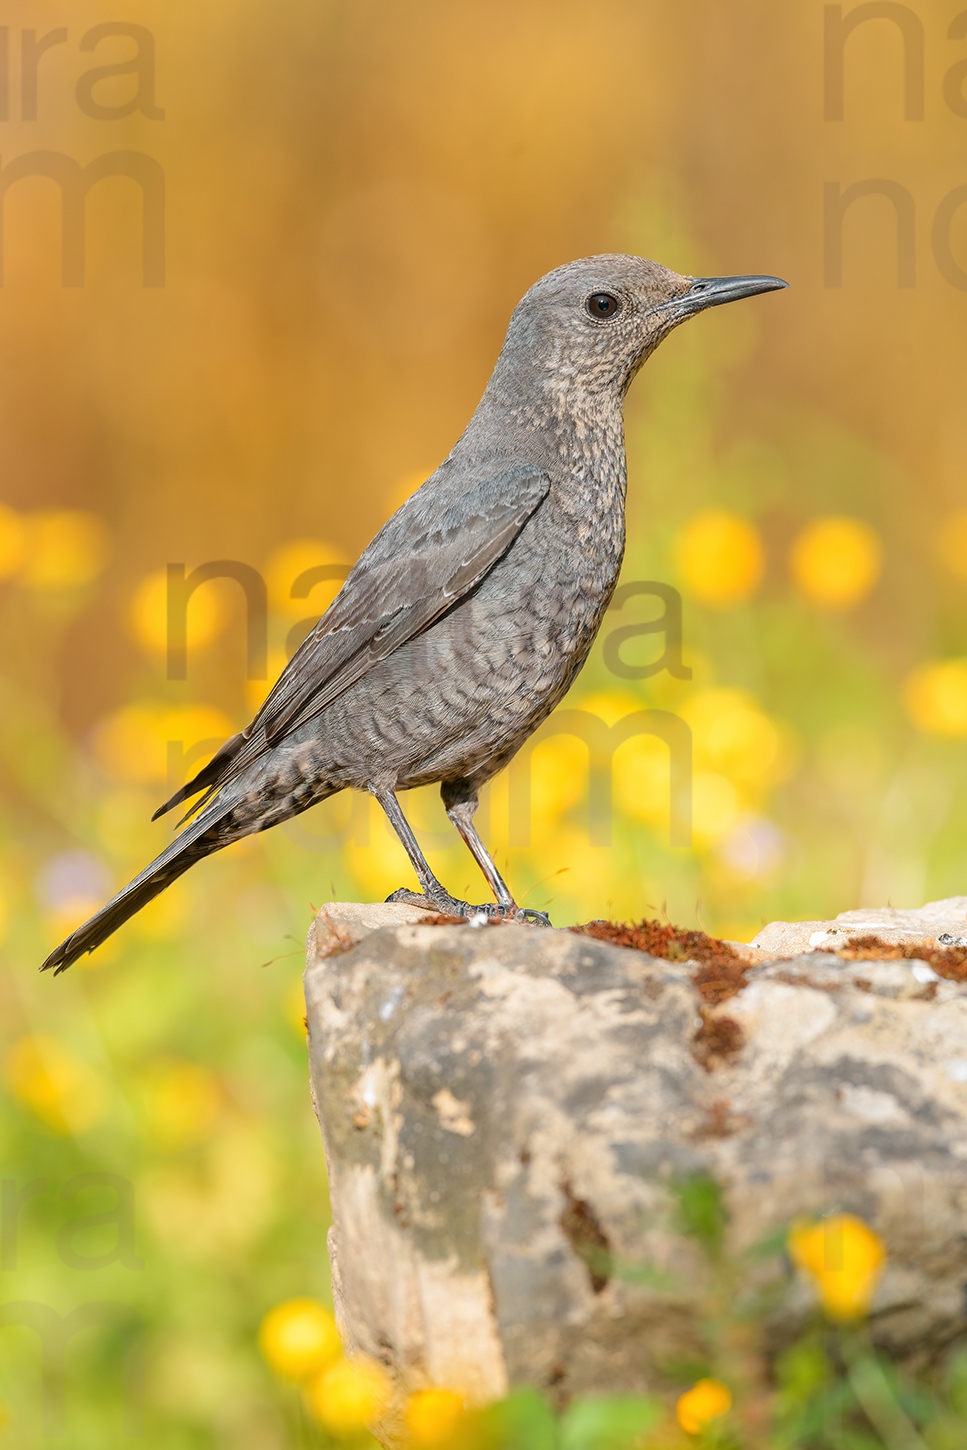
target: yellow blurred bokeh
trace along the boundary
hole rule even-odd
[[[967,735],[967,658],[925,663],[911,671],[904,682],[903,694],[907,711],[914,724],[923,734],[958,738]]]
[[[177,1160],[144,1173],[139,1186],[139,1204],[157,1239],[186,1262],[205,1264],[215,1257],[229,1264],[237,1255],[245,1255],[273,1216],[278,1188],[277,1153],[273,1141],[257,1123],[223,1113],[217,1129],[200,1147],[199,1154],[188,1162]]]
[[[277,1304],[262,1320],[258,1337],[259,1347],[267,1363],[282,1379],[303,1380],[324,1370],[341,1357],[342,1347],[332,1310],[312,1298],[296,1298]]]
[[[282,1007],[284,1017],[295,1032],[300,1040],[304,1042],[307,1034],[305,992],[301,976],[298,976],[290,983],[283,996]]]
[[[732,1406],[733,1398],[730,1390],[722,1381],[712,1378],[702,1378],[678,1399],[676,1407],[676,1417],[681,1428],[690,1435],[698,1435],[714,1420],[726,1414]]]
[[[784,779],[793,764],[793,753],[788,731],[782,731],[747,692],[731,688],[712,688],[697,692],[684,702],[680,712],[692,729],[697,768],[708,767],[720,772],[737,783],[762,790]]]
[[[801,530],[794,541],[790,555],[790,569],[797,588],[810,600],[830,608],[845,608],[857,603],[869,593],[879,578],[882,566],[882,549],[878,536],[870,525],[859,519],[840,516],[829,516],[814,520]]]
[[[173,707],[151,704],[134,704],[123,707],[98,725],[93,738],[95,758],[108,774],[124,784],[141,785],[170,784],[172,791],[204,764],[206,760],[233,731],[232,723],[223,712],[211,706],[200,705]]]
[[[793,1226],[788,1235],[788,1250],[795,1265],[811,1279],[827,1317],[836,1320],[851,1320],[867,1314],[886,1261],[886,1252],[882,1239],[862,1220],[850,1214],[838,1214],[817,1223],[802,1223]]]
[[[4,1063],[5,1078],[12,1095],[30,1109],[47,1127],[60,1134],[81,1133],[95,1126],[102,1120],[107,1108],[107,1094],[101,1077],[94,1069],[76,1056],[66,1044],[52,1035],[36,1034],[20,1038],[9,1050]]]
[[[761,582],[764,568],[763,548],[758,531],[750,521],[738,515],[719,510],[710,510],[695,515],[678,534],[675,544],[675,557],[682,584],[688,594],[712,606],[725,607],[745,601],[753,595]]]
[[[149,1139],[164,1150],[178,1150],[196,1144],[208,1137],[217,1123],[223,1104],[223,1093],[217,1076],[209,1069],[195,1063],[184,1061],[170,1061],[157,1064],[145,1077],[142,1090],[142,1103]]]
[[[542,732],[545,738],[533,752],[531,798],[534,825],[545,833],[540,839],[545,849],[554,848],[547,834],[563,811],[581,806],[587,798],[592,759],[589,745],[593,745],[597,731],[588,728],[585,737],[554,733],[554,716]],[[611,757],[613,803],[625,814],[661,827],[667,822],[669,811],[669,747],[657,737],[637,733],[616,747]],[[642,700],[624,689],[598,690],[577,699],[576,710],[598,719],[609,730],[644,708]],[[518,767],[511,765],[511,780]]]
[[[131,600],[129,620],[133,636],[147,653],[162,656],[166,654],[169,642],[168,619],[168,582],[166,570],[156,570],[146,576],[138,585]],[[225,625],[226,615],[217,587],[213,581],[194,589],[188,602],[185,619],[185,643],[188,650],[205,646],[218,637]]]
[[[948,515],[943,521],[936,535],[937,548],[941,559],[948,569],[956,576],[962,579],[967,579],[967,509],[959,509]]]
[[[17,573],[22,565],[26,554],[27,540],[27,529],[22,517],[12,509],[0,503],[0,579],[7,578]]]
[[[104,903],[101,898],[89,895],[77,895],[64,898],[53,908],[47,912],[46,921],[51,937],[55,939],[63,939],[90,918]],[[103,944],[108,948],[106,953],[99,952],[81,957],[77,965],[83,970],[97,968],[110,958],[114,946],[113,941]]]
[[[463,1396],[455,1390],[444,1388],[429,1388],[417,1392],[410,1396],[405,1409],[404,1422],[414,1450],[429,1450],[433,1447],[441,1447],[451,1442],[459,1427],[465,1411],[465,1402]]]
[[[706,847],[718,842],[736,826],[742,814],[742,799],[736,786],[725,775],[712,771],[697,771],[693,778],[693,829],[696,845]]]
[[[270,609],[295,620],[321,615],[341,586],[341,578],[322,579],[314,583],[304,578],[307,572],[322,566],[335,572],[353,561],[346,558],[345,552],[326,542],[316,539],[297,539],[288,542],[274,551],[267,560],[263,571],[266,582]],[[300,592],[293,597],[293,587]]]
[[[325,1428],[337,1436],[362,1431],[381,1415],[389,1403],[391,1388],[387,1373],[375,1362],[361,1356],[338,1360],[307,1386],[307,1399],[312,1413]]]
[[[599,719],[608,727],[612,727],[632,713],[642,708],[642,701],[627,690],[610,689],[595,691],[578,699],[576,703],[578,708]],[[550,727],[553,728],[553,716]]]
[[[253,717],[264,702],[286,665],[288,656],[284,649],[271,649],[268,655],[265,680],[246,680],[244,694],[247,707]]]
[[[184,931],[189,919],[188,902],[192,888],[188,883],[182,883],[173,891],[166,891],[143,907],[130,921],[127,929],[140,940],[152,942],[165,942],[174,940]],[[156,800],[144,818],[149,826]],[[149,849],[156,844],[156,838],[152,838]]]
[[[542,833],[554,828],[561,815],[585,799],[588,786],[589,754],[587,745],[572,734],[546,734],[511,770],[508,785],[511,810],[517,809],[523,801],[522,787],[529,772],[530,790],[530,827],[532,832]]]
[[[67,589],[89,584],[98,578],[106,565],[109,554],[109,536],[104,523],[93,514],[80,510],[44,510],[23,517],[26,534],[20,575],[27,586],[38,591]]]
[[[660,831],[667,831],[670,809],[670,762],[668,745],[657,737],[641,735],[633,737],[619,747],[614,756],[614,800],[617,807],[633,819],[649,823]]]
[[[368,801],[361,797],[355,808],[369,812],[369,841],[364,846],[350,839],[343,848],[345,860],[364,891],[371,893],[373,900],[383,899],[392,891],[402,887],[415,891],[419,889],[413,868],[401,843],[378,809],[374,810]]]

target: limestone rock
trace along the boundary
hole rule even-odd
[[[929,1358],[966,1330],[967,1250],[967,985],[941,979],[923,960],[846,960],[824,951],[747,966],[742,990],[718,1005],[696,989],[694,963],[663,960],[564,931],[509,925],[420,925],[408,907],[329,907],[310,935],[306,985],[312,1082],[329,1165],[333,1216],[330,1244],[340,1324],[348,1346],[383,1360],[408,1391],[429,1383],[454,1385],[481,1401],[528,1382],[558,1394],[654,1389],[670,1360],[695,1354],[709,1269],[699,1249],[677,1226],[675,1182],[692,1173],[712,1173],[725,1188],[734,1250],[746,1248],[803,1216],[846,1210],[863,1216],[886,1240],[890,1257],[874,1303],[873,1331],[902,1361]],[[912,914],[861,912],[838,918],[853,933],[906,931]],[[967,897],[928,908],[931,937],[967,923]],[[781,1340],[811,1303],[806,1287],[792,1287],[772,1328]]]
[[[944,934],[959,937],[967,935],[967,896],[959,896],[930,903],[919,909],[865,908],[843,912],[831,921],[773,922],[766,926],[752,939],[751,948],[775,957],[790,956],[818,949],[834,950],[851,937],[874,935],[891,944],[914,943],[925,940],[935,942]]]

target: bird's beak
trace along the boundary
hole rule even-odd
[[[682,317],[687,317],[708,308],[766,292],[787,288],[789,284],[778,277],[766,275],[734,276],[696,278],[687,292],[672,300],[671,307]]]

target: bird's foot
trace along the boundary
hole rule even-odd
[[[549,916],[545,913],[516,906],[503,907],[493,902],[476,905],[454,898],[444,891],[424,895],[401,888],[394,892],[386,899],[388,903],[403,903],[470,920],[482,917],[497,921],[513,921],[551,928]]]
[[[530,924],[551,928],[553,926],[548,913],[533,909],[517,907],[519,918]]]

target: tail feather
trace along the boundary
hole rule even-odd
[[[205,789],[207,799],[220,782],[219,778],[227,765],[247,741],[244,732],[235,735],[223,744],[203,768],[155,811],[151,818],[155,821],[181,803]],[[189,816],[204,804],[204,799],[189,811]]]
[[[209,832],[233,807],[233,802],[226,802],[220,810],[208,811],[185,830],[150,864],[97,913],[68,936],[48,957],[41,966],[40,971],[53,969],[55,975],[67,969],[81,956],[92,951],[110,936],[127,920],[172,883],[198,860],[230,842],[232,836],[227,832],[223,838],[205,839]]]

